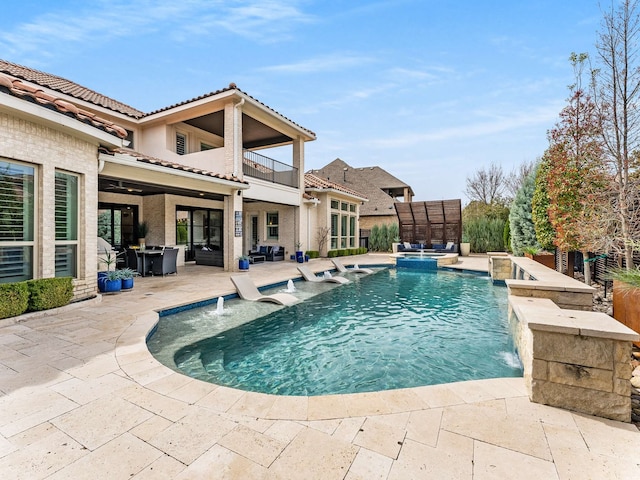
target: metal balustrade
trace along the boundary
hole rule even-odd
[[[299,177],[297,168],[245,149],[243,160],[243,174],[247,176],[297,188],[299,187]]]

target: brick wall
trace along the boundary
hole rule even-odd
[[[34,278],[47,278],[55,276],[54,250],[55,238],[54,194],[56,169],[79,175],[79,203],[78,269],[77,278],[74,282],[74,300],[94,296],[97,288],[96,273],[97,227],[97,145],[88,142],[52,128],[4,113],[0,113],[0,157],[29,164],[35,167],[37,173],[36,232],[34,251]]]

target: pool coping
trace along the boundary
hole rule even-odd
[[[527,396],[523,377],[500,377],[379,391],[358,393],[305,396],[278,395],[248,391],[220,385],[191,377],[180,371],[174,370],[157,360],[149,350],[147,342],[157,329],[162,312],[170,311],[178,306],[153,310],[137,316],[135,321],[117,338],[115,349],[115,355],[120,368],[132,379],[143,386],[149,381],[148,370],[155,370],[154,377],[179,375],[199,384],[204,388],[217,392],[221,398],[233,399],[232,411],[225,412],[253,416],[269,420],[310,421],[404,413],[432,408],[469,403],[465,398],[473,389],[479,389],[482,396],[488,395],[494,399]],[[443,270],[464,273],[483,274],[479,271],[437,267]],[[214,304],[218,296],[198,302],[191,302],[187,305]],[[280,285],[286,285],[287,281],[281,281],[259,287],[263,289],[274,288]],[[221,295],[225,298],[238,298],[237,293]],[[138,362],[144,362],[147,368],[140,370]],[[377,267],[391,268],[395,265],[381,264]],[[502,392],[502,396],[495,396],[491,391]]]

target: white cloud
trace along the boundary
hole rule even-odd
[[[380,148],[389,148],[408,147],[423,144],[427,142],[437,142],[453,140],[463,138],[469,138],[501,134],[527,127],[538,126],[544,131],[551,126],[557,118],[558,113],[563,105],[558,102],[539,107],[531,110],[521,111],[506,115],[495,111],[482,111],[475,112],[489,119],[474,123],[468,123],[455,126],[420,132],[413,132],[386,138],[375,138],[366,142]]]
[[[0,48],[5,58],[27,56],[32,53],[40,55],[51,55],[64,52],[69,45],[93,44],[125,37],[138,37],[154,31],[163,31],[175,38],[187,39],[197,35],[210,36],[221,29],[242,36],[271,41],[300,23],[312,20],[295,6],[297,2],[290,0],[273,0],[268,2],[257,0],[239,0],[232,3],[222,0],[138,0],[132,2],[104,1],[87,3],[87,8],[73,11],[56,9],[54,2],[50,4],[51,11],[19,24],[13,28],[0,33]]]
[[[375,61],[373,57],[349,53],[335,53],[314,57],[298,62],[286,64],[276,65],[261,68],[258,70],[264,72],[287,73],[300,73],[304,74],[308,73],[333,71],[342,70],[346,68],[352,68],[371,63]]]

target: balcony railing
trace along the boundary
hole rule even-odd
[[[299,187],[299,182],[298,169],[294,167],[256,153],[252,151],[245,150],[243,161],[243,174],[251,177],[297,188]]]

